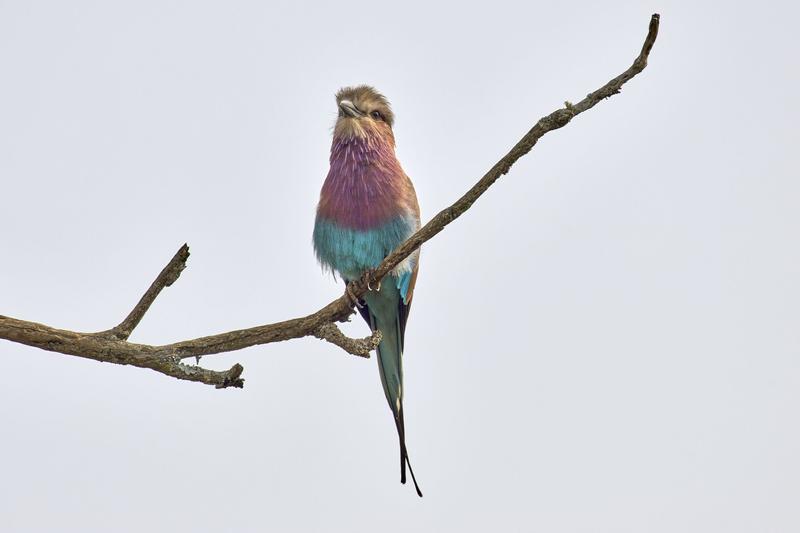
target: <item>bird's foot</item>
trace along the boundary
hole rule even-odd
[[[345,295],[347,296],[350,301],[351,305],[359,308],[363,308],[364,306],[359,298],[358,298],[353,290],[353,286],[361,282],[353,281],[346,285]]]
[[[381,281],[373,282],[372,277],[374,273],[373,268],[364,272],[359,280],[353,280],[347,284],[345,293],[352,305],[361,308],[365,307],[362,300],[356,296],[356,290],[362,293],[366,292],[381,291]]]
[[[372,285],[372,278],[374,274],[375,270],[374,269],[370,269],[364,272],[360,280],[361,285],[366,287],[367,291],[372,291],[379,292],[381,289],[381,281],[378,281],[374,288]]]

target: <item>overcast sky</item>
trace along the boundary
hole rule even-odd
[[[204,358],[211,368],[245,365],[246,388],[222,391],[144,370],[104,364],[1,342],[4,382],[0,388],[0,529],[11,531],[304,531],[791,532],[800,530],[800,246],[800,192],[797,142],[800,81],[795,27],[800,11],[796,2],[603,2],[361,3],[0,0],[0,314],[80,331],[103,330],[119,322],[182,243],[190,243],[192,255],[181,279],[161,295],[130,340],[157,345],[311,313],[340,294],[343,288],[317,266],[310,243],[315,207],[326,171],[336,89],[367,82],[385,93],[395,107],[398,156],[416,186],[425,221],[463,193],[541,117],[597,88],[629,66],[641,47],[651,12],[661,12],[663,25],[648,68],[614,97],[547,137],[463,217],[426,245],[405,344],[406,424],[409,450],[425,499],[399,483],[397,439],[374,363],[312,338]],[[346,328],[353,335],[367,334],[360,319]]]

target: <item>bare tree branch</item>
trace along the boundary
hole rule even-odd
[[[348,339],[335,324],[346,319],[353,313],[351,299],[345,294],[311,315],[279,322],[160,346],[144,345],[126,341],[161,291],[177,280],[189,256],[189,247],[184,244],[157,277],[131,312],[120,324],[108,330],[96,333],[83,333],[61,330],[42,324],[25,321],[0,315],[0,338],[50,351],[106,362],[148,368],[175,378],[213,385],[218,388],[243,387],[242,366],[237,364],[226,371],[214,371],[183,363],[182,359],[237,350],[253,346],[308,336],[314,336],[332,343],[355,355],[366,357],[380,343],[381,335],[378,331],[363,339]],[[622,86],[645,68],[659,29],[659,14],[651,16],[648,33],[640,53],[628,69],[574,105],[570,103],[539,120],[528,133],[465,194],[454,203],[440,212],[424,226],[385,258],[364,280],[351,283],[349,290],[358,298],[367,291],[367,280],[378,282],[408,256],[470,208],[491,185],[508,172],[514,163],[532,149],[543,135],[566,125],[577,115],[593,107],[602,100],[619,93]]]
[[[242,388],[244,379],[239,378],[244,368],[237,363],[227,371],[214,371],[182,363],[181,358],[167,348],[133,343],[112,338],[106,332],[94,333],[83,333],[57,329],[42,324],[15,319],[10,317],[0,316],[0,338],[46,350],[104,362],[148,368],[179,379],[214,385],[218,388],[235,387]]]

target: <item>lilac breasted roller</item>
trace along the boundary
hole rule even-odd
[[[313,240],[316,256],[323,266],[339,274],[345,282],[361,279],[364,273],[377,267],[386,256],[420,227],[420,213],[414,187],[396,157],[393,130],[394,115],[386,98],[370,86],[345,87],[337,93],[338,117],[334,130],[330,158],[330,168],[321,190],[314,229]],[[418,270],[419,253],[415,252],[394,269],[374,290],[367,292],[358,304],[360,313],[372,330],[380,330],[383,336],[377,349],[379,374],[386,398],[393,414],[400,444],[401,482],[406,483],[406,465],[409,470],[418,495],[422,496],[410,464],[406,447],[403,405],[403,379],[402,358],[405,329]]]

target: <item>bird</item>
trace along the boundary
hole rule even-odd
[[[420,228],[420,209],[413,184],[402,168],[395,154],[394,114],[386,97],[370,86],[359,85],[341,88],[335,95],[338,110],[329,159],[330,167],[321,189],[313,233],[313,243],[316,257],[323,267],[340,276],[346,285],[351,281],[363,280],[392,251]],[[423,496],[413,472],[406,447],[403,401],[404,391],[402,360],[405,332],[419,267],[419,253],[418,249],[398,265],[378,284],[369,287],[362,300],[351,298],[372,331],[381,330],[382,339],[377,347],[378,370],[384,393],[394,418],[400,446],[401,482],[406,484],[406,466],[410,473],[418,496]]]

